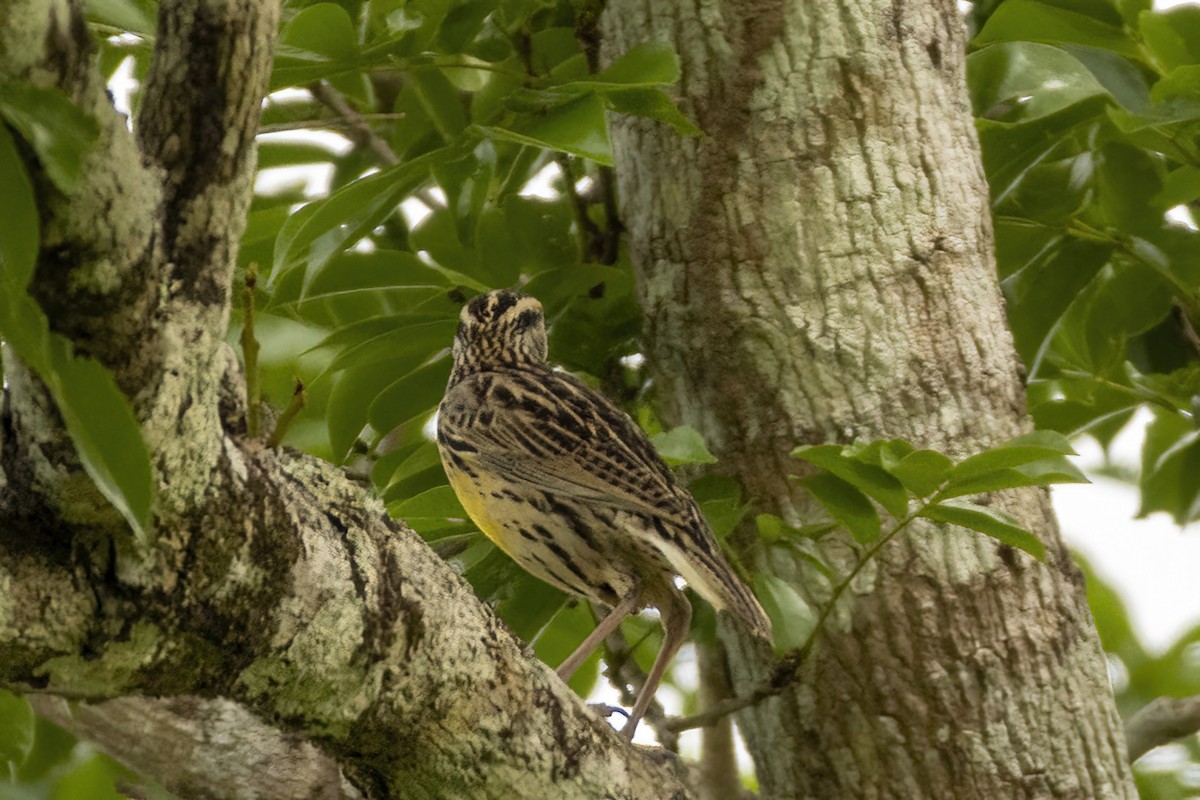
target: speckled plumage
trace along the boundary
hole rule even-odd
[[[625,729],[630,737],[666,665],[686,635],[691,607],[675,583],[676,574],[717,609],[726,609],[745,621],[754,633],[768,639],[771,625],[754,597],[721,556],[717,542],[690,494],[679,484],[644,434],[624,412],[592,388],[547,366],[544,316],[537,299],[501,290],[477,297],[464,308],[454,344],[454,367],[438,416],[438,443],[446,473],[465,508],[482,531],[529,572],[564,590],[613,608],[613,612],[561,667],[560,674],[569,675],[625,615],[647,605],[660,609],[666,634],[663,647]]]

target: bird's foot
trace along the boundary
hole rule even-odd
[[[629,714],[624,708],[609,705],[604,703],[589,703],[589,707],[605,720],[614,714],[620,714],[628,718]]]

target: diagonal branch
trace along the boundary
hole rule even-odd
[[[1181,698],[1160,697],[1152,701],[1133,715],[1126,724],[1126,739],[1130,763],[1136,761],[1151,750],[1174,740],[1200,732],[1200,695]]]
[[[379,797],[439,797],[684,798],[688,795],[669,767],[631,746],[566,687],[547,666],[529,658],[501,623],[474,597],[468,584],[414,535],[387,520],[381,505],[325,462],[248,445],[227,452],[235,477],[197,520],[179,583],[165,591],[136,592],[75,556],[50,557],[29,549],[20,536],[0,537],[0,584],[13,589],[0,595],[1,686],[19,691],[54,694],[89,702],[136,695],[158,697],[141,736],[105,737],[109,752],[171,788],[191,795],[189,770],[172,767],[160,737],[185,740],[189,729],[200,745],[220,737],[225,715],[197,705],[189,728],[186,695],[233,704],[274,731],[268,739],[316,742],[360,792]],[[124,706],[105,703],[81,718],[81,726],[119,726]],[[13,528],[0,507],[0,530]]]
[[[287,800],[298,797],[359,798],[363,796],[344,778],[336,762],[310,743],[264,723],[233,702],[185,696],[164,699],[122,698],[95,704],[78,704],[73,708],[62,698],[40,695],[29,698],[38,713],[80,737],[97,743],[98,748],[144,775],[168,775],[172,791],[179,796],[204,800]]]

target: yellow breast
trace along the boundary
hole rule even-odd
[[[508,530],[492,512],[496,502],[490,497],[490,492],[494,490],[487,477],[473,478],[465,473],[448,467],[447,474],[451,485],[469,517],[487,537],[503,550],[511,555],[514,547],[518,546],[519,536]]]

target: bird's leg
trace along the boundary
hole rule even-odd
[[[599,623],[568,658],[563,661],[557,669],[558,676],[565,681],[569,680],[578,667],[588,658],[602,640],[618,626],[627,616],[638,608],[640,599],[640,591],[635,589],[615,606]]]
[[[685,640],[689,630],[692,612],[691,605],[682,593],[673,593],[671,604],[659,608],[664,631],[664,640],[645,682],[638,693],[632,710],[626,723],[621,732],[628,739],[632,739],[638,724],[652,700],[667,667]]]

